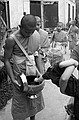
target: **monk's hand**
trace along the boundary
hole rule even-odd
[[[35,78],[34,81],[35,82],[42,82],[44,80],[42,76],[42,74],[39,78]]]
[[[21,89],[21,84],[16,80],[14,80],[13,83],[15,87],[19,90]]]
[[[17,86],[21,87],[21,86],[16,79],[14,82]]]

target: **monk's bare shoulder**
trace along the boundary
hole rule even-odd
[[[15,40],[11,37],[8,37],[5,42],[5,48],[8,49],[12,49],[13,48],[15,44]]]

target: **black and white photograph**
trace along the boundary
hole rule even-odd
[[[79,0],[0,0],[0,120],[79,120]]]

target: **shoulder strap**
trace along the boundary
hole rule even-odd
[[[19,47],[25,55],[30,62],[32,63],[32,62],[29,57],[29,56],[23,47],[14,34],[10,35],[12,36]]]
[[[34,64],[29,57],[29,56],[23,47],[14,34],[10,35],[12,36],[17,44],[23,52],[24,53],[26,57],[35,68],[39,75],[40,75],[40,73],[37,68]]]

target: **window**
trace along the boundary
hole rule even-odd
[[[74,20],[74,6],[72,6],[72,20]]]
[[[68,4],[68,21],[70,18],[70,4]]]

